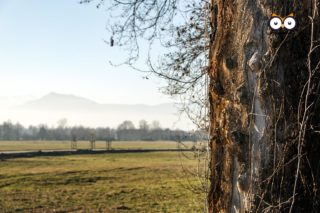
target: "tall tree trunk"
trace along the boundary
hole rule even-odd
[[[308,68],[307,64],[310,45],[310,21],[308,17],[312,15],[311,6],[313,1],[275,1],[273,9],[271,0],[237,0],[212,0],[212,18],[213,28],[212,43],[210,51],[210,88],[211,144],[211,187],[208,199],[210,212],[290,212],[315,212],[320,209],[318,189],[319,184],[320,140],[318,134],[310,128],[319,126],[319,108],[317,100],[319,93],[318,72],[310,80],[312,94],[306,94],[309,98],[306,102],[307,106],[312,102],[306,128],[303,141],[298,139],[301,132],[301,105],[305,104],[300,98],[305,96],[303,88],[308,80]],[[288,33],[271,33],[268,24],[272,11],[284,16],[294,11],[299,24],[297,31]],[[310,57],[315,60],[320,57],[319,51],[315,51]],[[316,23],[316,30],[315,35],[319,36],[319,27]],[[315,65],[311,59],[311,67]]]

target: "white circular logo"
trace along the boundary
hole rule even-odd
[[[284,21],[284,27],[289,30],[293,29],[296,25],[296,22],[294,18],[292,17],[286,17]]]
[[[269,22],[271,28],[275,30],[277,30],[281,28],[282,22],[280,18],[278,17],[274,17],[270,20],[270,24]]]

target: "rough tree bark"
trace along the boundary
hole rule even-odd
[[[305,96],[303,88],[308,80],[308,56],[310,45],[310,33],[311,29],[309,16],[313,15],[311,8],[314,1],[274,1],[276,12],[284,16],[294,11],[299,24],[297,31],[289,33],[272,33],[268,27],[268,22],[273,9],[271,0],[220,0],[212,0],[211,19],[213,32],[209,60],[210,90],[209,88],[211,126],[210,130],[212,137],[210,143],[212,153],[210,166],[211,172],[211,188],[208,196],[210,212],[316,212],[320,209],[318,188],[320,181],[319,167],[320,155],[320,142],[319,135],[315,129],[319,127],[319,82],[319,69],[312,75],[309,98],[306,102],[308,114],[307,125],[303,139],[299,141],[301,105],[306,104],[300,98]],[[320,58],[318,49],[310,55],[312,67],[316,66],[315,61]],[[319,39],[319,19],[316,19],[314,36]],[[297,148],[301,144],[301,151]]]

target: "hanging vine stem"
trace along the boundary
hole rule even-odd
[[[310,45],[307,60],[308,75],[308,79],[304,86],[300,97],[298,111],[298,117],[299,131],[297,149],[297,165],[294,182],[294,186],[292,196],[292,200],[290,208],[289,213],[291,213],[293,210],[297,188],[297,183],[299,178],[299,174],[301,165],[302,155],[302,147],[305,141],[306,130],[307,128],[307,124],[310,118],[309,113],[310,108],[315,103],[309,103],[309,97],[311,94],[312,90],[311,86],[312,80],[313,75],[317,68],[312,69],[312,54],[318,46],[315,47],[315,43],[316,41],[314,37],[315,29],[315,20],[318,12],[317,7],[318,9],[318,0],[314,0],[312,6],[312,14],[309,18],[311,23],[310,26]],[[302,118],[300,119],[301,114]]]

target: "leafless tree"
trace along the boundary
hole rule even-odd
[[[126,46],[130,52],[126,63],[134,67],[139,57],[139,46],[143,38],[149,41],[150,49],[147,59],[149,70],[141,70],[147,74],[154,74],[167,80],[168,84],[163,91],[168,94],[180,96],[183,103],[182,108],[199,127],[210,132],[210,177],[211,185],[208,194],[208,211],[213,212],[317,212],[320,207],[319,199],[320,165],[319,156],[320,148],[319,83],[320,47],[319,0],[286,1],[264,0],[251,1],[241,0],[191,0],[187,1],[169,0],[102,0],[96,1],[98,7],[105,4],[110,14],[112,38],[112,45]],[[272,12],[284,17],[293,12],[298,24],[295,30],[275,32],[268,27]],[[167,52],[155,59],[151,48],[158,44],[162,45]],[[94,0],[83,0],[88,3]]]

